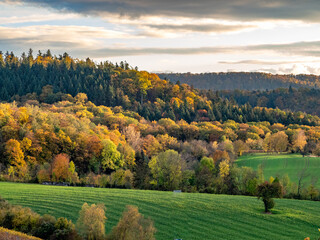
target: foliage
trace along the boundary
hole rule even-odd
[[[15,231],[7,229],[0,227],[0,239],[5,240],[42,240],[39,238],[35,237]]]
[[[84,203],[79,213],[79,217],[76,224],[77,229],[82,236],[86,239],[89,240],[100,240],[104,239],[105,233],[105,222],[107,218],[105,216],[105,212],[106,208],[103,204],[99,204],[97,205],[93,204],[90,206],[86,203]]]
[[[149,219],[144,218],[144,216],[140,214],[137,207],[133,206],[127,206],[126,210],[123,214],[117,225],[112,230],[107,239],[114,240],[125,240],[129,239],[150,240],[155,240],[154,235],[156,231],[153,225],[153,222]]]
[[[169,190],[173,190],[178,188],[182,179],[182,163],[180,155],[176,151],[172,150],[168,150],[165,152],[163,152],[156,156],[152,158],[149,164],[151,171],[155,180],[155,183],[159,189]]]
[[[52,167],[52,174],[55,181],[65,181],[68,179],[68,175],[72,173],[69,170],[69,156],[65,154],[59,154],[54,157]]]
[[[73,223],[64,218],[59,218],[57,221],[53,216],[47,215],[41,216],[33,211],[29,208],[24,208],[20,206],[15,206],[0,198],[0,226],[17,231],[21,232],[38,237],[42,239],[59,240],[73,240],[80,239],[78,235],[75,231],[75,228]],[[1,227],[0,229],[0,237],[1,235]]]
[[[113,170],[123,166],[123,160],[121,159],[121,155],[116,146],[111,140],[105,140],[102,142],[103,148],[101,154],[102,159],[101,162],[104,169],[111,169]]]

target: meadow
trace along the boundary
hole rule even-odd
[[[184,240],[210,239],[302,239],[309,237],[316,240],[320,235],[318,228],[320,224],[320,202],[283,199],[276,199],[276,206],[272,214],[263,214],[263,203],[254,197],[188,193],[179,193],[141,190],[110,189],[94,188],[48,186],[44,185],[0,182],[0,195],[13,204],[17,204],[28,207],[41,214],[50,214],[56,217],[66,217],[76,222],[79,211],[83,203],[103,203],[107,206],[106,214],[107,218],[106,229],[107,233],[117,223],[126,205],[137,205],[141,213],[154,220],[157,230],[156,239],[163,240],[180,238]]]
[[[257,170],[259,164],[263,165],[265,179],[268,180],[271,176],[275,177],[278,176],[282,176],[287,173],[291,181],[298,184],[300,172],[305,168],[305,172],[306,176],[303,180],[303,184],[306,188],[312,182],[316,182],[315,186],[320,187],[320,182],[318,179],[320,176],[320,157],[315,157],[303,156],[299,154],[247,154],[238,158],[236,162],[237,166],[247,166]]]

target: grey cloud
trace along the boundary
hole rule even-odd
[[[312,42],[300,42],[284,44],[273,44],[255,45],[243,46],[221,47],[209,47],[187,48],[105,48],[94,50],[88,50],[93,55],[99,57],[104,57],[127,56],[140,55],[163,54],[176,55],[209,54],[231,54],[239,52],[244,52],[248,53],[253,52],[270,52],[279,53],[285,55],[307,56],[314,57],[320,57],[320,41],[316,41]],[[82,52],[77,52],[80,54]]]
[[[162,25],[156,24],[148,24],[143,26],[159,30],[176,31],[198,32],[211,33],[221,33],[232,32],[246,29],[250,28],[254,28],[256,26],[250,25],[243,25],[245,24],[239,25],[241,24],[237,25],[215,24],[181,24],[177,25],[171,24],[160,24]]]
[[[320,21],[320,16],[319,12],[320,8],[319,0],[226,0],[200,0],[196,1],[192,0],[128,0],[50,0],[11,0],[11,2],[27,2],[49,7],[56,9],[70,11],[85,14],[95,14],[106,15],[111,13],[115,13],[132,17],[161,15],[173,17],[202,17],[220,19],[241,20],[250,21],[255,20],[274,19],[316,21]]]

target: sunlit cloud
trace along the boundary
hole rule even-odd
[[[77,14],[65,14],[55,13],[57,14],[51,13],[53,14],[37,14],[26,16],[18,16],[4,17],[0,17],[0,24],[2,25],[6,24],[25,23],[32,23],[49,21],[53,21],[58,19],[61,20],[72,19],[79,18],[79,15]]]

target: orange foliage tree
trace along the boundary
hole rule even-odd
[[[67,154],[61,153],[63,154],[59,154],[54,157],[52,167],[52,172],[53,180],[60,181],[64,181],[68,179],[69,171],[69,157]]]

